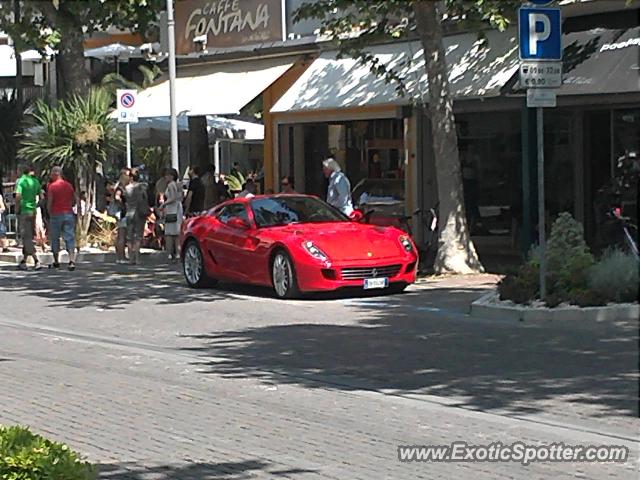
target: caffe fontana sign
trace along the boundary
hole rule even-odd
[[[184,54],[196,51],[195,38],[206,36],[208,48],[218,48],[231,47],[267,41],[282,40],[282,0],[183,0],[176,3],[176,26],[177,30],[176,41],[178,54]]]

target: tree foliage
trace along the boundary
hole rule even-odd
[[[42,48],[49,46],[55,48],[59,43],[63,35],[71,28],[80,27],[86,35],[106,31],[111,27],[138,32],[145,35],[152,31],[158,14],[163,8],[165,0],[20,0],[22,19],[17,25],[14,21],[13,1],[0,1],[0,28],[10,35],[21,47]]]
[[[62,97],[70,96],[75,93],[86,93],[90,86],[89,75],[84,66],[84,40],[95,32],[107,32],[111,27],[147,35],[153,30],[158,14],[162,9],[164,0],[17,0],[19,4],[21,13],[19,21],[15,21],[14,2],[4,1],[0,2],[0,28],[11,36],[19,50],[34,48],[41,50],[48,46],[57,50],[57,63]]]
[[[403,79],[394,69],[389,69],[367,50],[368,46],[391,40],[416,39],[418,34],[415,16],[415,7],[419,0],[321,0],[304,3],[294,13],[294,21],[313,19],[321,21],[320,34],[328,37],[335,41],[338,47],[340,57],[351,57],[357,59],[360,64],[368,66],[375,74],[396,85],[398,92],[403,96],[406,92]],[[482,30],[487,28],[506,29],[514,19],[517,8],[523,3],[518,0],[446,0],[444,4],[446,8],[444,15],[445,21],[450,29],[475,31],[482,37]]]

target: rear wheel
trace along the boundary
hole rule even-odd
[[[192,288],[203,288],[214,285],[216,283],[207,275],[204,264],[204,258],[201,250],[198,244],[194,239],[187,242],[184,248],[183,259],[183,271],[186,282]]]
[[[276,253],[272,263],[272,282],[276,296],[279,298],[284,299],[296,298],[300,294],[297,284],[293,263],[290,257],[286,252],[281,250]]]

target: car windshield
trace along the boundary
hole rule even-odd
[[[311,197],[283,196],[279,197],[258,198],[252,201],[251,204],[253,210],[256,223],[259,228],[266,227],[281,226],[296,223],[314,223],[337,222],[345,222],[349,219],[338,211],[321,200]]]

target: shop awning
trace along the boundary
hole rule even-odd
[[[563,41],[564,48],[563,87],[558,91],[559,95],[611,94],[630,93],[640,93],[640,27],[623,30],[610,30],[598,29],[589,31],[572,33],[564,36]]]
[[[180,68],[176,82],[176,101],[178,114],[189,116],[238,114],[242,108],[252,101],[281,76],[295,63],[296,57],[279,58],[196,66]],[[137,101],[139,117],[166,117],[170,115],[168,78],[139,93]]]
[[[372,73],[370,67],[360,65],[352,58],[337,59],[337,51],[328,51],[322,54],[274,106],[272,112],[287,112],[334,109],[378,105],[403,105],[428,101],[428,84],[423,51],[419,42],[400,42],[373,47],[369,50],[380,63],[393,70],[404,80],[408,93],[403,97],[398,94],[395,84],[389,83]],[[460,99],[486,98],[500,95],[500,90],[518,69],[517,32],[513,29],[506,32],[489,31],[481,40],[476,33],[463,34],[446,37],[445,43],[447,62],[450,67],[450,84],[454,97]]]

